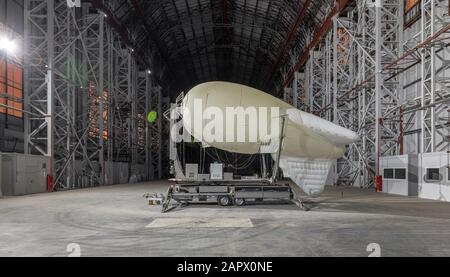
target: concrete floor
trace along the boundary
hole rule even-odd
[[[168,182],[152,182],[143,184],[124,185],[38,195],[0,199],[0,256],[68,256],[67,246],[72,243],[79,244],[82,256],[368,256],[367,245],[374,242],[380,244],[382,256],[450,256],[450,203],[445,203],[379,194],[368,190],[341,188],[330,188],[321,197],[308,204],[313,208],[308,213],[293,205],[255,205],[238,208],[234,207],[219,207],[215,205],[196,205],[161,214],[159,206],[149,206],[142,195],[147,192],[165,192]],[[169,218],[172,225],[178,218],[181,226],[163,227],[155,223],[167,223]]]

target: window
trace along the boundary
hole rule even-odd
[[[6,114],[12,116],[19,118],[23,118],[23,112],[20,110],[23,110],[23,74],[22,67],[18,64],[14,62],[10,61],[5,58],[0,58],[0,104],[5,105],[0,107],[0,113]]]
[[[384,174],[383,174],[385,179],[393,179],[394,175],[394,170],[392,169],[384,169]]]
[[[440,173],[439,168],[427,168],[426,171],[425,181],[436,182],[441,180],[441,176]]]
[[[406,169],[402,168],[397,168],[396,170],[395,168],[394,175],[394,179],[401,180],[405,180],[406,178]]]
[[[447,173],[448,181],[450,181],[450,164],[447,168]]]
[[[348,52],[350,41],[350,36],[348,32],[347,32],[345,28],[339,28],[337,29],[338,37],[339,41],[337,49],[339,60],[339,64],[344,66],[348,64],[349,58],[349,50]]]
[[[406,28],[412,26],[415,22],[419,20],[421,16],[421,9],[420,5],[421,1],[419,0],[405,0],[404,15],[404,24]]]
[[[140,150],[144,150],[146,141],[145,142],[146,136],[146,124],[145,115],[142,113],[138,113],[137,116],[137,145]]]
[[[100,102],[103,106],[103,111],[102,115],[103,123],[103,139],[108,141],[108,124],[109,102],[109,95],[107,91],[103,91],[103,95],[99,96],[97,95],[97,91],[95,86],[93,82],[89,82],[88,90],[89,102],[88,120],[89,124],[89,131],[88,136],[93,139],[98,139],[100,135],[99,116],[99,110]]]
[[[2,105],[6,105],[6,84],[5,80],[6,72],[5,60],[0,58],[0,105],[0,113],[4,114],[5,112],[6,114],[6,108]]]
[[[405,12],[407,12],[411,10],[415,6],[419,4],[420,0],[406,0],[405,7]]]

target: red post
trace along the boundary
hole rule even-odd
[[[400,148],[400,153],[398,154],[403,155],[404,153],[404,123],[403,112],[404,112],[402,107],[400,107],[400,130],[399,141],[398,141]]]
[[[52,175],[47,175],[47,192],[52,192],[53,190],[53,179]]]
[[[376,178],[376,186],[377,192],[382,192],[382,176],[380,175],[379,174]]]

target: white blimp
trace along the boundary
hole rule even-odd
[[[271,154],[274,160],[279,156],[279,165],[285,178],[289,178],[303,190],[308,196],[318,196],[323,191],[334,162],[345,154],[346,146],[358,140],[358,134],[314,115],[301,111],[277,98],[259,90],[243,85],[226,82],[207,82],[199,85],[190,90],[183,100],[183,123],[185,130],[206,147],[213,147],[226,151],[243,154],[251,154],[266,153]]]

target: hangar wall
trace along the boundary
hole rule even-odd
[[[167,173],[168,157],[163,136],[169,131],[163,115],[168,108],[169,100],[151,73],[148,66],[119,31],[115,29],[104,13],[92,8],[91,4],[84,2],[81,7],[68,7],[66,1],[47,0],[43,1],[27,0],[0,0],[0,20],[3,32],[18,42],[20,57],[9,55],[5,57],[1,100],[4,105],[0,111],[0,152],[13,152],[50,157],[50,164],[47,169],[51,190],[68,189],[163,178]],[[16,78],[16,71],[7,65],[17,58],[20,62],[20,78]],[[146,121],[149,111],[156,111],[159,117],[153,122]],[[114,174],[119,169],[125,173],[120,175]],[[20,89],[20,100],[16,93]],[[24,80],[19,83],[16,79]]]
[[[24,143],[24,125],[23,118],[13,111],[8,111],[4,108],[0,108],[0,152],[24,152]],[[23,18],[23,0],[0,0],[0,33],[4,36],[4,33],[15,33],[16,36],[22,36],[24,23]],[[19,81],[16,83],[22,83],[22,65],[20,60],[15,60],[0,53],[0,90],[0,103],[6,104],[6,98],[8,98],[7,83],[9,87],[17,87],[10,79],[14,78]],[[23,97],[18,97],[21,98],[13,102],[16,104],[23,103]],[[12,93],[9,88],[10,97]],[[16,75],[11,78],[11,74]]]
[[[296,58],[286,64],[283,71],[287,73],[279,86],[285,100],[299,108],[313,113],[359,133],[362,139],[349,147],[346,156],[338,162],[339,184],[361,187],[376,187],[377,176],[382,176],[381,157],[440,152],[450,158],[450,86],[447,80],[450,74],[450,55],[448,46],[450,23],[448,1],[429,0],[424,1],[378,0],[376,1],[356,1],[355,5],[347,6],[337,5],[330,9],[328,20],[324,22],[321,30],[329,28],[329,32],[318,32],[308,37],[309,47],[308,52],[298,52],[294,49],[290,54]]]

